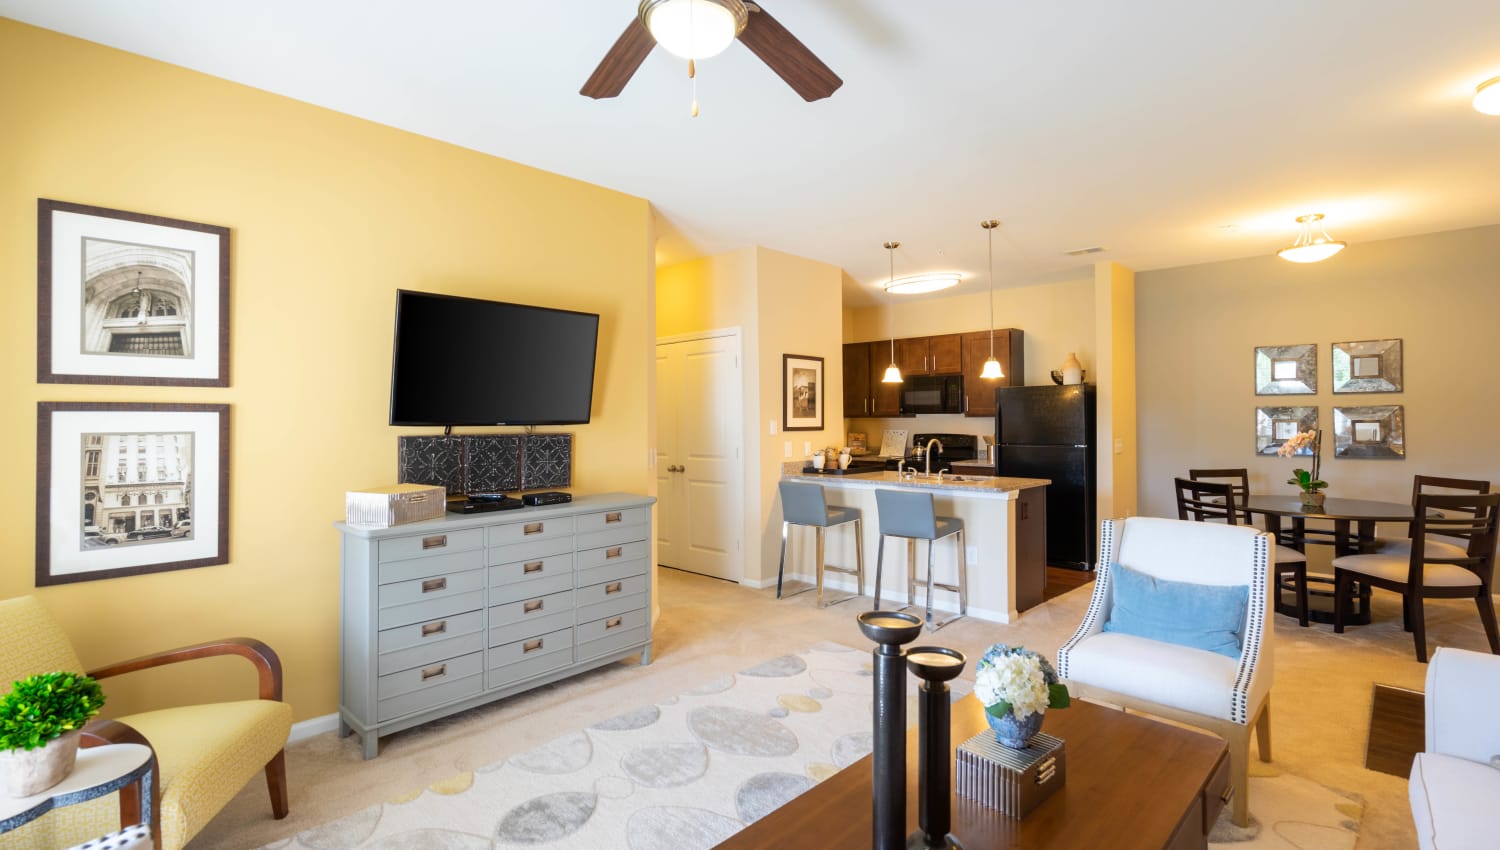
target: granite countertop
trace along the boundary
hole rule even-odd
[[[962,475],[944,475],[940,483],[937,476],[906,478],[894,471],[886,470],[866,473],[839,475],[803,474],[799,465],[795,470],[788,468],[793,464],[785,464],[782,477],[789,480],[809,481],[832,487],[857,488],[898,487],[939,491],[952,495],[967,495],[1009,498],[1022,489],[1045,486],[1051,483],[1049,479]]]

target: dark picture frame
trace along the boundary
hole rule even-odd
[[[38,199],[38,383],[227,387],[229,383],[229,345],[230,229],[222,226],[47,199]]]
[[[47,586],[224,564],[228,562],[229,480],[229,404],[38,402],[37,419],[36,538],[36,586]]]
[[[825,397],[824,358],[804,355],[783,354],[783,431],[812,431],[824,429]]]

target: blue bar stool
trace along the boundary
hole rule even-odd
[[[876,490],[880,536],[875,584],[875,609],[879,611],[885,538],[889,536],[907,538],[908,595],[906,608],[914,607],[916,576],[916,540],[928,540],[925,623],[931,632],[967,615],[967,563],[963,520],[955,517],[940,517],[935,515],[933,496],[929,492]],[[932,549],[937,541],[957,534],[957,585],[939,583],[934,580]],[[932,602],[934,588],[955,592],[959,595],[959,613],[935,624],[933,619]]]
[[[816,581],[818,607],[824,607],[823,598],[824,571],[829,571],[855,575],[859,592],[828,602],[832,605],[863,595],[864,577],[861,514],[857,507],[827,506],[823,486],[802,482],[782,481],[779,485],[784,520],[783,524],[780,565],[778,571],[777,598],[782,598],[789,526],[796,525],[814,528],[816,541]],[[851,568],[826,565],[824,555],[825,529],[853,522],[856,551],[856,568]],[[810,586],[787,595],[793,595],[810,590]]]

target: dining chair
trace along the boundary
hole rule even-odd
[[[1438,495],[1475,494],[1487,494],[1490,490],[1490,481],[1414,475],[1411,503],[1415,509],[1419,496],[1425,493]],[[1433,539],[1429,538],[1425,543],[1427,554],[1457,557],[1463,553],[1465,541],[1449,539]],[[1376,551],[1385,554],[1401,554],[1410,550],[1412,538],[1412,525],[1408,524],[1406,538],[1376,538]]]
[[[1247,468],[1208,468],[1203,469],[1188,469],[1188,478],[1194,481],[1203,481],[1211,483],[1228,483],[1234,491],[1236,503],[1241,506],[1245,505],[1249,497],[1249,481]],[[1252,525],[1250,514],[1241,510],[1238,524]]]
[[[1424,663],[1428,660],[1423,600],[1427,598],[1473,598],[1493,654],[1500,654],[1500,636],[1491,592],[1497,541],[1497,519],[1500,515],[1500,494],[1440,495],[1421,493],[1417,498],[1412,527],[1412,544],[1403,552],[1383,552],[1335,557],[1335,632],[1342,633],[1348,612],[1348,594],[1354,580],[1401,594],[1403,599],[1403,617],[1406,628],[1413,633],[1417,660]],[[1446,546],[1433,549],[1431,543],[1442,543]],[[1435,536],[1446,538],[1440,542],[1430,539]]]
[[[1224,522],[1230,525],[1240,525],[1239,518],[1245,514],[1237,507],[1241,504],[1232,484],[1190,479],[1174,478],[1179,520]],[[1279,597],[1282,577],[1286,575],[1292,576],[1299,627],[1308,626],[1308,598],[1305,554],[1292,547],[1276,544],[1272,551],[1276,579],[1275,588]]]

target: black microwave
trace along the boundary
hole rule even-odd
[[[907,376],[902,384],[901,397],[901,414],[964,413],[964,392],[962,375],[944,376]]]

